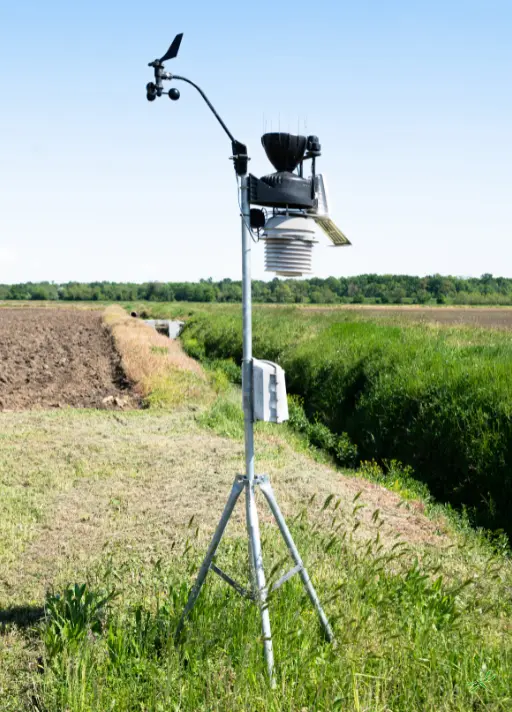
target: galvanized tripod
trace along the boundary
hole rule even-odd
[[[295,574],[299,574],[309,597],[316,610],[328,641],[333,640],[333,633],[299,553],[276,500],[268,478],[255,475],[254,460],[253,413],[252,370],[252,315],[251,292],[251,238],[248,227],[250,218],[247,175],[245,171],[240,177],[242,224],[243,353],[242,374],[243,403],[245,432],[245,451],[246,475],[236,477],[227,502],[189,597],[174,637],[178,640],[185,621],[196,601],[209,571],[213,571],[240,593],[256,601],[260,610],[265,657],[270,681],[274,683],[274,663],[269,611],[267,603],[268,592],[263,565],[259,524],[255,498],[255,488],[259,487],[267,501],[295,565],[274,584],[273,591]],[[213,559],[238,498],[245,488],[246,520],[248,533],[250,565],[252,573],[252,591],[248,592],[214,564]]]

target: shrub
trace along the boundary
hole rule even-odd
[[[310,444],[326,451],[333,456],[340,465],[350,467],[356,466],[358,459],[357,447],[351,441],[346,433],[337,434],[332,432],[328,427],[319,421],[312,423],[307,418],[303,405],[303,399],[292,395],[289,398],[289,423],[292,428],[305,435]]]
[[[207,365],[212,369],[223,373],[231,383],[241,384],[242,380],[241,369],[239,365],[237,365],[233,359],[215,359],[208,361]]]

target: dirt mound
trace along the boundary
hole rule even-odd
[[[115,350],[110,332],[102,321],[101,312],[75,309],[29,309],[5,308],[0,310],[0,410],[19,410],[33,408],[64,407],[118,408],[132,406],[136,404],[122,370],[119,357]]]

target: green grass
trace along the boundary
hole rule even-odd
[[[512,507],[512,345],[508,332],[464,327],[441,327],[372,321],[361,316],[337,312],[319,314],[293,308],[267,309],[256,310],[254,322],[254,352],[258,357],[276,360],[286,369],[288,391],[301,397],[309,420],[354,443],[361,460],[376,460],[382,464],[394,458],[413,468],[416,477],[424,481],[437,499],[467,510],[475,523],[491,530],[504,529],[511,533],[509,512]],[[197,313],[188,321],[182,339],[189,354],[206,362],[240,362],[242,346],[240,317],[234,310],[222,307],[207,313]]]
[[[400,541],[386,549],[377,535],[369,539],[357,539],[358,503],[333,501],[322,511],[318,506],[313,521],[304,514],[293,522],[293,533],[310,567],[335,630],[336,645],[323,641],[317,621],[298,580],[287,584],[270,598],[277,668],[277,690],[271,691],[266,680],[257,610],[211,575],[179,646],[174,646],[173,634],[202,552],[191,540],[184,540],[171,565],[158,561],[148,571],[137,559],[99,569],[90,579],[87,602],[77,604],[75,588],[64,591],[62,598],[49,597],[41,633],[44,643],[43,670],[36,688],[44,710],[94,711],[115,710],[244,710],[312,710],[435,711],[504,710],[511,708],[512,641],[506,622],[510,620],[510,601],[500,595],[503,572],[499,559],[490,558],[483,567],[465,580],[444,580],[435,554],[419,563]],[[245,538],[229,538],[220,552],[221,565],[242,580],[247,580]],[[263,527],[264,550],[270,553],[267,570],[275,569],[274,580],[283,567],[281,546],[273,532]],[[115,592],[119,594],[109,605],[102,603]]]

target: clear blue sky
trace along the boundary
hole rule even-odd
[[[293,1],[144,3],[127,0],[20,0],[1,4],[0,21],[0,283],[33,280],[105,280],[132,281],[240,277],[239,221],[229,143],[195,91],[180,83],[181,101],[145,101],[145,84],[152,78],[147,63],[164,52],[176,32],[185,32],[180,56],[166,67],[193,79],[202,86],[237,137],[249,145],[252,172],[260,176],[271,171],[259,141],[264,129],[297,131],[297,126],[319,136],[323,147],[320,169],[328,179],[332,216],[354,244],[338,250],[323,244],[314,251],[317,276],[386,273],[479,275],[485,272],[512,277],[512,2],[508,0]],[[263,245],[254,249],[254,277],[271,277],[263,272]]]

